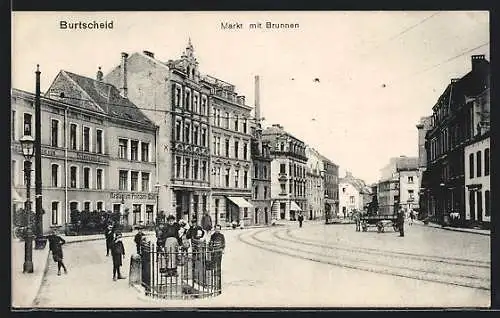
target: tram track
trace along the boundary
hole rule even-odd
[[[349,258],[344,255],[334,255],[326,253],[322,250],[329,249],[323,244],[316,244],[311,243],[305,244],[300,241],[284,238],[279,236],[280,230],[275,230],[266,229],[254,232],[245,237],[246,232],[237,236],[239,240],[249,245],[275,253],[292,257],[335,266],[351,269],[360,270],[373,273],[388,275],[431,282],[483,290],[490,290],[489,279],[475,276],[451,274],[437,271],[432,271],[421,269],[416,271],[415,268],[396,266],[385,263],[378,263],[375,261],[364,260],[354,257]],[[272,240],[265,240],[259,237],[261,234],[272,231]],[[312,250],[310,248],[322,248],[320,252]],[[283,242],[288,245],[279,244],[279,242]],[[335,249],[335,247],[330,247],[330,251]],[[363,251],[357,254],[363,255]],[[304,246],[309,249],[303,249]],[[412,254],[413,257],[418,254]],[[288,228],[285,232],[289,231]]]

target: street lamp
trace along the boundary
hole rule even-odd
[[[34,138],[30,136],[24,136],[20,138],[23,155],[25,159],[24,166],[24,172],[26,183],[26,196],[25,211],[27,214],[27,229],[24,240],[25,240],[25,257],[23,267],[23,273],[33,273],[32,250],[33,234],[32,230],[31,209],[30,193],[31,181],[31,167],[32,163],[31,160],[34,154]]]
[[[156,219],[158,223],[158,219],[159,215],[158,216],[159,210],[159,193],[161,186],[161,185],[158,181],[154,186],[156,190]]]

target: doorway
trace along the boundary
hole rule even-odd
[[[281,220],[285,219],[286,207],[286,203],[280,203],[280,218]]]
[[[257,224],[259,223],[258,218],[258,213],[259,209],[257,208],[255,208],[254,215],[254,224],[258,225]]]
[[[469,191],[469,203],[470,219],[471,221],[475,221],[476,220],[475,211],[475,195],[473,191]]]
[[[265,224],[267,225],[269,221],[268,218],[268,209],[269,208],[265,207],[265,211],[264,215],[265,219]]]
[[[477,220],[480,222],[482,222],[482,211],[483,213],[482,204],[482,191],[477,191]]]

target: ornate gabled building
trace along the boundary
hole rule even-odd
[[[473,140],[478,130],[478,123],[475,114],[474,102],[477,96],[487,91],[489,95],[490,79],[490,63],[486,60],[484,55],[473,55],[471,58],[472,70],[460,79],[452,79],[433,107],[431,128],[427,131],[425,145],[427,156],[427,166],[422,178],[421,192],[424,198],[426,208],[424,212],[428,214],[430,218],[440,223],[444,222],[449,215],[454,212],[459,214],[461,220],[466,220],[465,193],[466,193],[464,172],[466,168],[464,156],[464,147]]]
[[[307,159],[305,151],[306,147],[304,143],[300,140],[284,130],[282,126],[278,124],[274,124],[263,131],[263,140],[268,141],[271,147],[271,155],[272,159],[271,166],[271,196],[273,201],[272,208],[273,219],[280,219],[295,220],[299,211],[304,211],[307,205],[306,196],[306,171]]]

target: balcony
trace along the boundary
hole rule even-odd
[[[281,173],[281,171],[278,175],[278,180],[287,180],[288,178],[286,173]]]

